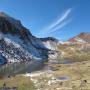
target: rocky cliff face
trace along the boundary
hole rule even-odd
[[[2,55],[5,59],[6,57],[7,62],[16,62],[29,60],[36,59],[47,59],[48,57],[48,50],[44,45],[41,40],[32,35],[30,31],[22,25],[20,21],[13,18],[9,16],[4,13],[0,13],[0,51],[1,57]]]
[[[86,43],[90,43],[90,33],[83,32],[81,33],[73,38],[72,38],[68,41],[73,42],[77,42]]]
[[[31,34],[30,30],[29,30],[22,25],[20,21],[13,18],[2,12],[0,14],[0,65],[5,63],[8,62],[12,62],[29,61],[34,59],[38,60],[36,59],[43,60],[47,60],[48,58],[55,59],[59,56],[62,55],[63,52],[66,53],[62,50],[69,47],[69,51],[71,49],[73,50],[77,48],[78,49],[81,51],[81,50],[85,51],[89,51],[90,49],[90,33],[86,33],[84,32],[67,41],[68,42],[63,42],[61,45],[60,41],[52,37],[42,38],[37,38]],[[75,48],[72,47],[74,44]]]
[[[89,55],[90,57],[90,33],[83,32],[78,35],[70,39],[66,42],[65,42],[61,45],[59,45],[59,49],[61,52],[61,57],[63,57],[67,59],[67,58],[72,59],[78,59],[85,60],[86,58],[86,60],[90,58]]]
[[[51,50],[57,50],[57,47],[59,43],[59,42],[60,41],[55,38],[51,37],[48,37],[44,38],[40,38],[40,39],[47,48]]]
[[[60,51],[58,49],[58,45],[60,44],[59,40],[55,39],[57,38],[49,37],[45,37],[47,38],[40,38],[40,39],[46,47],[47,48],[49,49],[48,55],[50,59],[58,59],[56,58],[60,55]]]
[[[5,57],[4,58],[0,52],[0,65],[7,63],[7,61]]]
[[[83,32],[78,35],[69,40],[69,42],[74,44],[75,46],[81,50],[88,51],[90,50],[90,33],[88,32],[89,33]]]

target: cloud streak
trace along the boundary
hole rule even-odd
[[[70,22],[68,21],[67,20],[68,17],[72,11],[71,7],[70,9],[66,10],[64,14],[61,16],[55,21],[48,26],[44,28],[41,32],[41,34],[45,34],[57,31],[59,29],[60,29],[65,26]]]
[[[71,21],[69,20],[67,21],[66,21],[55,27],[53,29],[48,31],[48,33],[51,33],[57,31],[59,29],[60,29],[65,26]]]

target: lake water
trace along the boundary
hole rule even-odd
[[[61,77],[57,77],[56,79],[61,81],[65,81],[70,79],[70,77],[68,76],[59,76]]]
[[[42,68],[44,66],[43,61],[32,61],[34,62],[29,61],[28,62],[24,62],[12,63],[7,64],[0,67],[0,76],[8,76],[13,75],[27,73],[25,72],[31,73],[33,71],[38,70]]]
[[[46,65],[46,67],[48,67],[48,65],[44,64],[44,61],[40,60],[27,61],[27,62],[9,63],[9,64],[7,64],[0,67],[0,76],[11,76],[11,75],[16,75],[16,74],[23,74],[27,72],[27,73],[31,73],[32,71],[40,70],[43,69],[45,66]],[[59,62],[57,60],[51,60],[48,63],[52,63],[52,64],[72,64],[72,63],[75,63],[76,61],[72,61],[72,60],[60,60]],[[62,79],[63,79],[63,76]],[[47,69],[49,69],[47,68]]]

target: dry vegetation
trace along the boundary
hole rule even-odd
[[[19,75],[14,77],[8,78],[0,79],[0,87],[2,87],[5,82],[6,86],[7,87],[11,87],[9,88],[16,87],[19,89],[17,90],[36,90],[34,86],[34,85],[30,79],[30,77],[25,77],[23,76]]]
[[[55,64],[56,63],[52,64],[47,62],[48,63],[44,63],[53,71],[40,71],[42,74],[31,77],[27,77],[20,75],[14,77],[8,78],[7,78],[0,80],[0,87],[2,87],[4,82],[6,83],[8,87],[18,87],[18,90],[90,90],[90,52],[88,52],[84,51],[77,47],[72,45],[73,46],[68,46],[64,45],[66,46],[59,46],[60,49],[63,53],[64,51],[64,54],[62,58],[62,59],[60,58],[62,57],[57,57],[60,59],[58,60],[68,59],[75,60],[76,62],[68,64],[59,64],[61,63]],[[66,80],[60,80],[56,78],[59,77],[60,77],[63,76],[70,78]],[[78,62],[79,61],[81,62]],[[37,75],[37,72],[36,73]]]
[[[83,46],[83,50],[81,47],[82,46],[72,45],[61,45],[57,47],[61,50],[61,52],[65,53],[62,55],[62,58],[60,56],[59,59],[68,59],[74,60],[83,61],[90,60],[90,51],[89,50],[85,50]]]
[[[49,67],[52,67],[57,69],[51,73],[41,74],[43,75],[33,77],[33,80],[34,78],[37,82],[34,83],[37,89],[42,90],[90,90],[90,61],[85,61],[81,62],[77,62],[72,64],[50,64]],[[60,77],[62,76],[66,76],[70,78],[67,80],[58,80],[55,78]],[[51,74],[50,78],[49,76]]]

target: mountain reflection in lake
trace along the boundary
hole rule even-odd
[[[60,60],[58,63],[58,60],[50,60],[46,63],[48,64],[44,64],[44,61],[42,60],[35,60],[31,61],[21,62],[13,63],[9,63],[0,67],[0,76],[13,76],[17,74],[23,74],[27,72],[27,73],[31,73],[32,71],[41,70],[51,70],[48,65],[49,64],[71,64],[76,62],[77,61],[67,60]]]
[[[24,62],[13,63],[9,63],[0,67],[0,76],[8,76],[18,74],[22,74],[28,72],[29,73],[33,71],[38,70],[42,67],[44,66],[43,61],[41,60],[34,61],[36,60],[32,61],[34,62],[30,61]]]

